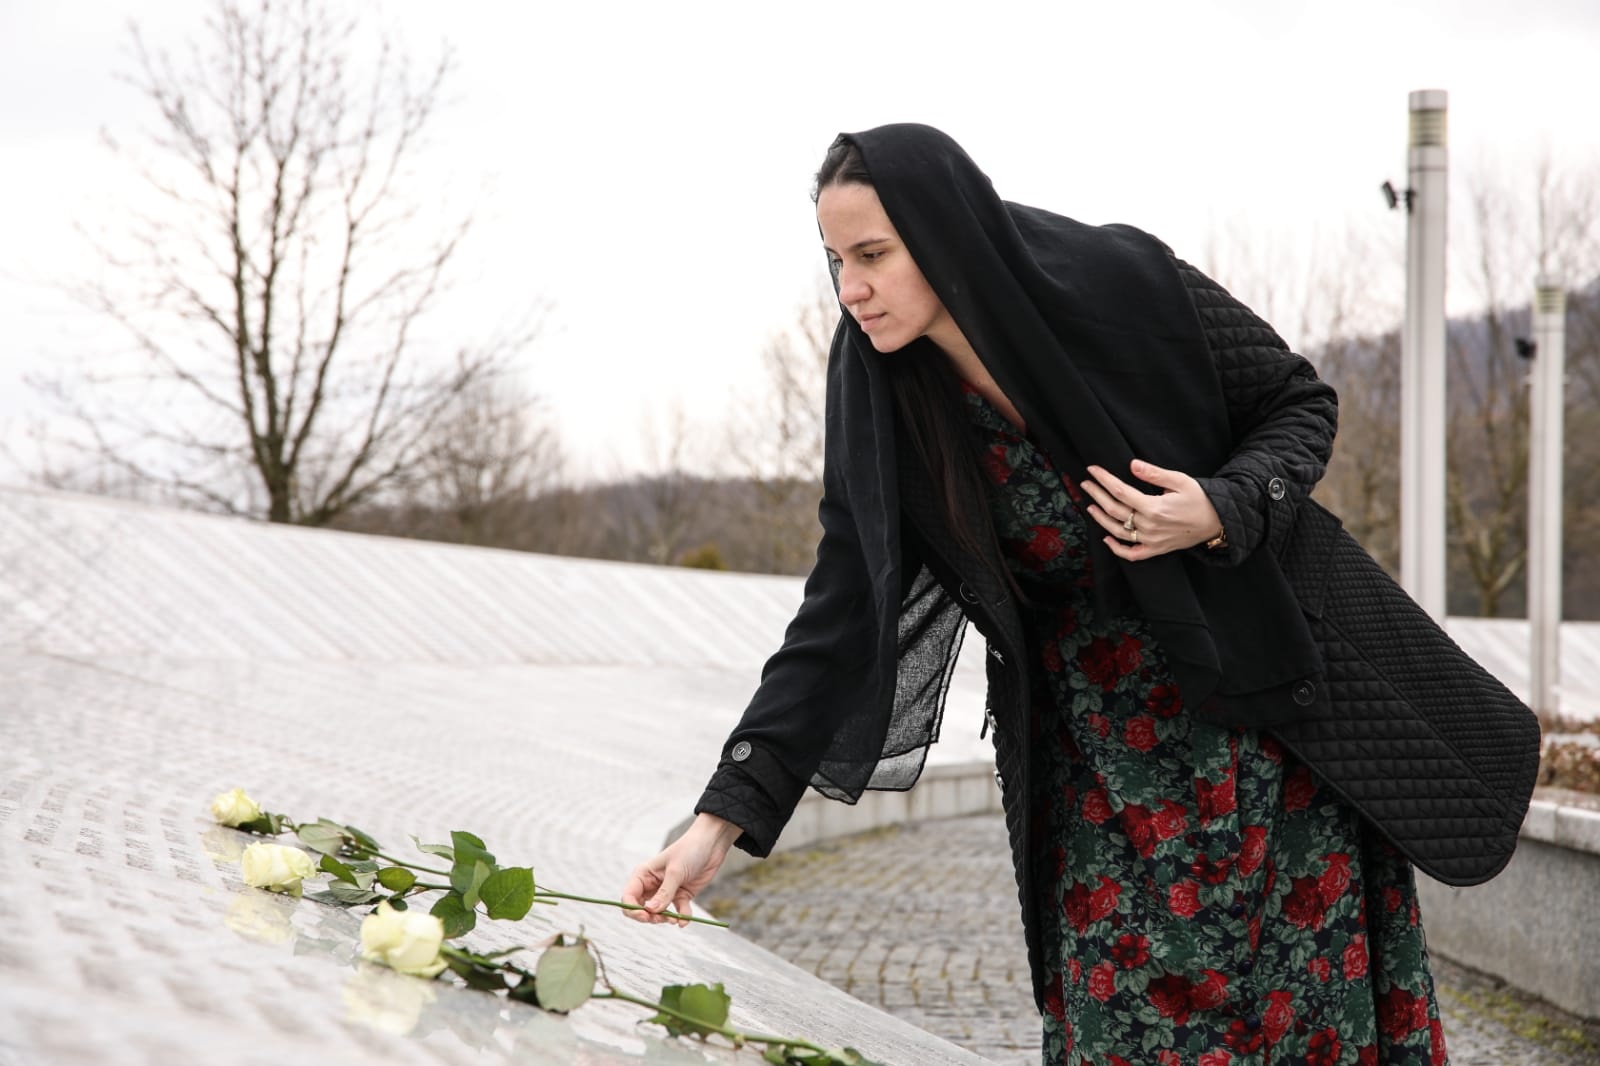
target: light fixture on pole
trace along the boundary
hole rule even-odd
[[[1530,705],[1539,713],[1556,714],[1559,710],[1560,666],[1560,623],[1562,612],[1562,567],[1564,392],[1565,353],[1564,346],[1565,291],[1553,279],[1544,275],[1537,278],[1533,308],[1534,341],[1526,355],[1531,357],[1527,575],[1530,642]]]
[[[1445,337],[1445,253],[1447,214],[1447,93],[1442,90],[1413,91],[1409,98],[1408,187],[1403,195],[1408,214],[1406,308],[1401,360],[1400,478],[1401,498],[1400,545],[1401,583],[1408,593],[1433,617],[1442,623],[1446,609],[1445,476],[1446,472]],[[1387,181],[1383,188],[1391,207],[1397,206],[1401,197]]]

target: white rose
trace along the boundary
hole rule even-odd
[[[315,875],[316,867],[306,853],[294,847],[260,842],[255,842],[246,847],[240,860],[243,879],[249,886],[300,896],[302,889],[302,879]]]
[[[377,910],[364,919],[360,931],[363,955],[368,960],[381,963],[400,973],[431,978],[447,967],[440,955],[440,949],[443,939],[443,924],[437,916],[413,910],[397,911],[385,900],[379,904]]]
[[[219,794],[212,801],[211,812],[215,821],[223,826],[234,827],[254,821],[262,816],[262,811],[255,801],[241,789],[236,788],[231,791]]]

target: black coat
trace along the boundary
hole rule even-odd
[[[1133,610],[1150,624],[1191,712],[1230,725],[1308,729],[1334,718],[1318,637],[1284,566],[1296,520],[1330,455],[1337,420],[1334,392],[1262,320],[1151,236],[1126,226],[1094,227],[999,199],[961,149],[936,131],[910,125],[855,135],[884,206],[924,275],[1057,467],[1081,481],[1092,462],[1125,477],[1132,457],[1196,476],[1221,517],[1229,540],[1225,553],[1196,548],[1129,564],[1090,537],[1096,599],[1114,613]],[[1036,993],[1042,988],[1026,825],[1028,656],[1017,606],[993,571],[958,549],[936,509],[928,475],[906,455],[880,357],[846,314],[835,336],[828,372],[822,537],[804,599],[696,810],[722,815],[745,829],[738,846],[764,856],[809,783],[826,795],[852,803],[864,788],[909,789],[937,732],[946,688],[967,620],[987,638],[990,715]],[[919,340],[893,358],[943,358],[931,344]]]

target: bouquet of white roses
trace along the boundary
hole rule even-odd
[[[210,812],[217,823],[261,836],[293,834],[304,847],[264,842],[251,843],[240,858],[241,873],[246,885],[300,897],[306,880],[327,875],[327,887],[309,894],[314,901],[349,908],[371,908],[360,929],[363,958],[407,975],[432,980],[449,970],[471,988],[498,994],[543,1010],[566,1013],[593,999],[621,1000],[656,1012],[648,1021],[663,1026],[672,1036],[723,1037],[737,1046],[762,1044],[764,1061],[782,1066],[876,1066],[853,1049],[831,1050],[802,1039],[742,1031],[727,1024],[731,999],[721,984],[667,985],[654,1001],[619,990],[606,979],[597,949],[585,937],[558,934],[537,945],[483,954],[449,943],[474,929],[480,915],[493,920],[521,921],[535,904],[574,901],[629,909],[625,903],[557,891],[536,882],[531,866],[502,866],[480,837],[461,829],[450,833],[450,844],[424,844],[412,837],[417,852],[442,862],[438,865],[395,857],[365,831],[324,818],[300,824],[285,815],[265,811],[240,788],[214,798]],[[536,948],[540,952],[532,969],[513,962],[511,956]],[[663,911],[666,915],[725,928],[724,922]],[[426,912],[413,908],[423,895],[433,897]]]

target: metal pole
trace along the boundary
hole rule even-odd
[[[1562,561],[1564,393],[1564,327],[1566,292],[1551,278],[1541,275],[1536,282],[1533,315],[1535,350],[1531,376],[1530,409],[1528,557],[1528,609],[1531,644],[1530,704],[1536,711],[1554,714],[1559,711],[1560,665],[1560,623],[1562,612]]]
[[[1446,612],[1445,519],[1445,255],[1447,212],[1447,93],[1441,89],[1410,92],[1406,321],[1402,340],[1401,407],[1401,581],[1406,590],[1431,616],[1442,622]]]

